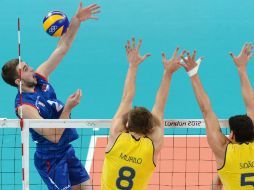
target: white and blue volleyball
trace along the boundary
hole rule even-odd
[[[58,11],[52,11],[48,13],[43,20],[43,27],[46,32],[51,36],[58,37],[62,36],[67,30],[67,29],[69,26],[69,21],[65,13]]]

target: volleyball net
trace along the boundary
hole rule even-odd
[[[76,155],[81,161],[90,174],[94,190],[100,189],[100,181],[108,135],[111,124],[111,120],[88,120],[82,119],[60,120],[25,120],[22,134],[19,125],[19,120],[11,119],[0,119],[0,190],[43,190],[48,188],[41,179],[34,165],[34,154],[37,144],[33,142],[29,134],[29,128],[76,128],[80,138],[71,143],[75,150]],[[158,159],[157,167],[149,183],[149,190],[208,190],[212,183],[214,177],[217,173],[215,159],[207,143],[205,125],[203,120],[197,119],[170,120],[166,119],[165,126],[164,145]],[[225,135],[229,135],[228,120],[220,120],[222,131]],[[21,145],[21,133],[23,136],[23,145]],[[22,161],[24,168],[22,172]],[[23,161],[22,158],[22,151],[23,153]]]

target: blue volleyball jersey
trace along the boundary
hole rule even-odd
[[[57,99],[56,93],[50,83],[42,76],[38,74],[34,74],[37,80],[37,84],[34,92],[22,92],[22,101],[23,105],[28,105],[32,106],[37,109],[40,116],[45,119],[59,119],[64,107],[64,105],[61,101]],[[37,144],[37,152],[46,153],[52,150],[63,150],[64,147],[67,147],[70,142],[78,138],[77,132],[75,128],[66,128],[62,135],[61,139],[57,144],[53,143],[45,138],[34,130],[30,128],[30,131],[32,138]],[[18,92],[15,101],[16,113],[18,117],[17,111],[20,104],[20,96]],[[59,126],[55,126],[56,128]]]

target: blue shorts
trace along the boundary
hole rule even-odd
[[[75,152],[72,146],[71,146],[63,153],[59,154],[53,153],[56,155],[55,157],[51,155],[50,159],[48,156],[35,153],[34,160],[35,166],[39,173],[41,177],[47,186],[49,190],[60,190],[58,189],[71,190],[72,186],[80,184],[88,180],[89,180],[89,176],[87,172],[79,159],[75,156]]]

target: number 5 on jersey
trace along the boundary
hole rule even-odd
[[[253,186],[254,188],[254,173],[243,173],[245,174],[241,174],[241,186]],[[250,181],[251,180],[253,181]]]

